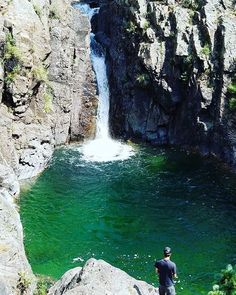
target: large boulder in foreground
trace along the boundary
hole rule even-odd
[[[65,273],[63,277],[51,288],[48,295],[87,295],[157,295],[159,294],[157,289],[143,281],[137,280],[133,278],[123,271],[119,269],[114,267],[102,260],[89,259],[83,268],[76,268],[69,271]]]

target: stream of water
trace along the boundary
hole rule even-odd
[[[96,75],[97,84],[99,96],[99,101],[97,113],[96,128],[96,134],[95,139],[92,140],[83,145],[80,149],[83,159],[87,161],[105,162],[110,161],[120,160],[124,160],[134,155],[134,151],[131,146],[128,145],[117,140],[113,140],[110,135],[109,130],[109,94],[109,88],[106,70],[105,58],[105,54],[103,49],[101,45],[97,42],[93,33],[91,33],[91,59],[94,71]],[[88,4],[77,4],[75,7],[79,9],[91,19],[94,14],[98,13],[99,9],[95,8],[91,9]]]

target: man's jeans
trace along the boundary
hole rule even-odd
[[[175,292],[175,287],[173,286],[167,287],[163,286],[159,286],[159,294],[162,295],[173,295],[177,294]]]

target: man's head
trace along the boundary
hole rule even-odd
[[[164,256],[166,257],[170,257],[171,255],[171,248],[169,247],[165,247],[164,250]]]

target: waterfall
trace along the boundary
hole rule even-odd
[[[95,71],[98,89],[99,95],[99,100],[97,113],[96,128],[96,139],[100,138],[105,140],[109,138],[109,89],[107,77],[106,70],[105,58],[102,46],[96,42],[95,37],[93,33],[91,33],[91,58],[94,71]]]
[[[109,88],[105,60],[105,55],[104,50],[100,44],[96,42],[95,37],[93,33],[91,33],[91,59],[94,71],[96,76],[99,98],[97,114],[96,125],[96,132],[95,139],[88,142],[83,145],[80,149],[83,159],[87,161],[104,162],[112,161],[117,160],[125,160],[134,155],[134,151],[132,147],[119,141],[114,140],[110,137],[109,130]],[[90,8],[88,4],[80,3],[75,5],[76,8],[80,9],[80,11],[88,16],[90,20],[94,14],[98,13],[99,8]]]

